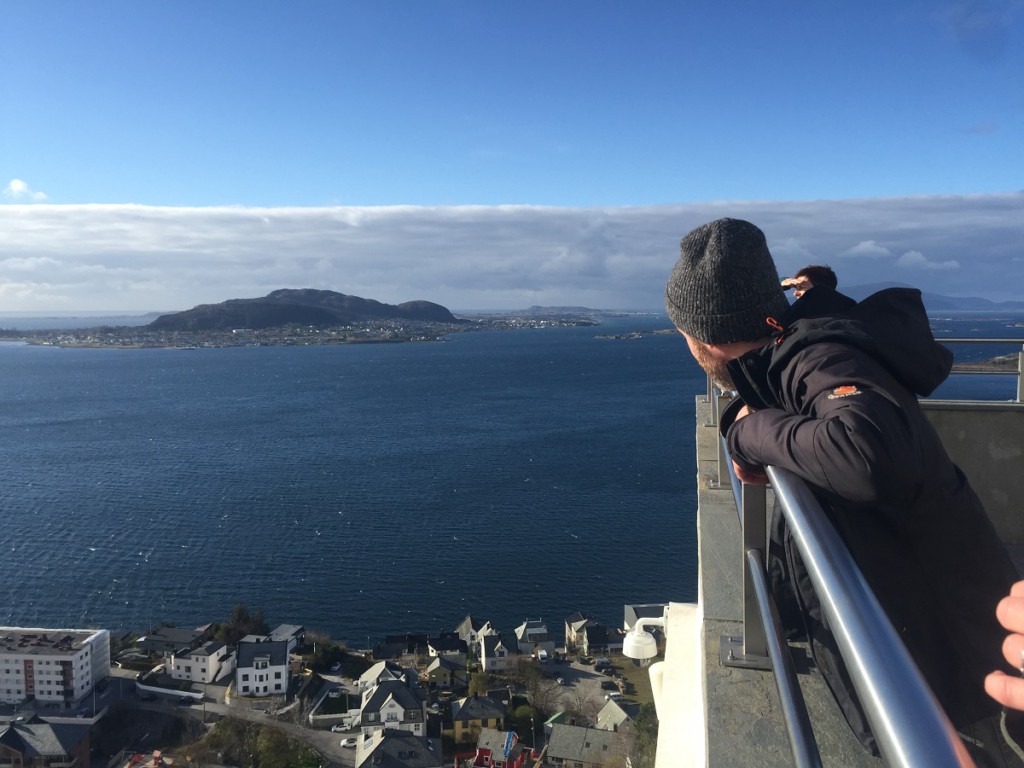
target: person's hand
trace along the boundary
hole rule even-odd
[[[1001,600],[996,609],[996,615],[1001,625],[1012,633],[1005,638],[1002,647],[1003,656],[1011,666],[1018,668],[1024,667],[1024,609],[1024,580],[1012,585],[1009,595]],[[1008,675],[1001,671],[995,671],[986,676],[984,683],[986,692],[998,702],[1010,708],[1024,710],[1024,678]]]
[[[742,482],[754,484],[765,485],[769,482],[768,478],[763,468],[751,469],[744,469],[734,461],[733,466],[735,474]],[[735,424],[753,412],[745,403],[737,413],[733,423]]]
[[[813,287],[813,283],[804,275],[799,277],[793,277],[782,279],[781,284],[783,290],[794,289],[794,294],[795,298],[799,298],[808,290]]]

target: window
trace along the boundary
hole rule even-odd
[[[282,673],[280,672],[275,672],[274,677],[275,679],[280,680],[282,675]]]
[[[249,675],[248,673],[244,673],[242,676],[242,680],[244,681],[248,681],[249,679]]]

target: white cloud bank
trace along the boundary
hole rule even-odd
[[[261,296],[277,288],[323,288],[394,303],[416,299],[432,300],[454,309],[519,308],[535,304],[572,304],[603,308],[660,308],[664,282],[676,259],[680,237],[699,224],[725,215],[749,219],[764,229],[782,275],[810,263],[829,263],[839,272],[840,286],[887,281],[911,284],[928,291],[1001,300],[1020,298],[1024,277],[1024,192],[1007,194],[802,202],[724,202],[632,208],[473,207],[179,208],[126,205],[0,205],[0,312],[103,311],[118,312],[171,311],[232,298]]]

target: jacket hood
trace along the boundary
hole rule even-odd
[[[809,344],[825,342],[851,345],[860,349],[881,363],[907,389],[920,396],[928,396],[947,378],[952,367],[953,355],[946,347],[935,341],[919,290],[910,288],[890,288],[876,293],[857,303],[839,293],[831,291],[817,295],[815,305],[801,306],[802,299],[793,304],[783,324],[783,330],[771,356],[771,369],[784,364],[795,353]],[[816,287],[803,297],[808,299],[820,289]]]

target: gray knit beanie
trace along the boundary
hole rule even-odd
[[[698,340],[708,344],[722,344],[740,341],[752,341],[768,336],[772,329],[765,321],[768,316],[780,320],[789,307],[763,233],[758,227],[746,221],[723,218],[698,227],[681,240],[681,255],[670,276],[666,288],[666,306],[669,316],[678,328]]]

